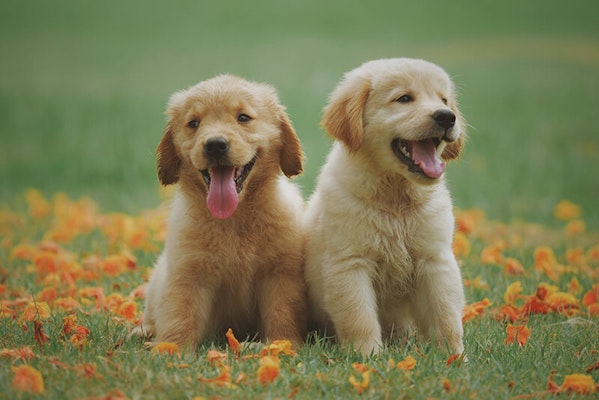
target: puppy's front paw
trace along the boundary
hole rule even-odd
[[[150,325],[146,324],[146,325],[142,324],[132,329],[129,335],[130,338],[134,336],[136,336],[142,338],[150,338],[155,336],[155,329],[153,325]]]
[[[360,341],[356,340],[353,344],[355,350],[359,352],[365,356],[376,355],[378,354],[381,348],[381,342],[375,339],[367,339],[369,340]]]

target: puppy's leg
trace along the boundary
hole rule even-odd
[[[412,306],[409,298],[403,298],[399,300],[395,299],[379,306],[383,338],[388,338],[395,341],[407,339],[414,330],[414,322],[412,316]]]
[[[145,306],[141,325],[136,327],[132,330],[131,335],[135,335],[140,337],[151,338],[155,336],[156,332],[155,326],[156,316],[156,308],[161,299],[167,274],[166,263],[167,257],[166,252],[163,252],[157,261],[145,289]]]
[[[175,278],[167,283],[161,301],[157,306],[156,317],[156,341],[174,342],[187,350],[194,350],[205,337],[210,328],[208,324],[215,296],[214,286],[197,279],[191,279],[188,275],[187,280],[180,278]]]
[[[289,339],[295,348],[300,347],[303,343],[307,330],[307,290],[301,272],[292,272],[284,269],[280,271],[273,271],[265,276],[258,288],[259,295],[258,304],[261,317],[261,330],[266,340]]]
[[[324,307],[330,316],[334,326],[336,334],[343,345],[351,345],[364,355],[377,354],[382,343],[381,327],[378,318],[378,310],[376,298],[372,283],[366,268],[354,263],[351,267],[338,269],[339,265],[335,266],[338,273],[326,274],[325,281],[325,296]]]
[[[145,308],[141,325],[135,327],[131,332],[130,336],[136,336],[144,338],[151,338],[155,336],[155,324],[153,304],[151,300],[146,297]],[[150,293],[146,291],[146,296],[150,295]]]
[[[440,345],[448,345],[453,352],[461,354],[464,350],[463,341],[462,311],[465,303],[462,282],[459,267],[452,253],[448,252],[438,258],[425,260],[418,266],[418,273],[413,302],[415,310],[414,315],[418,330],[427,337],[434,337]]]

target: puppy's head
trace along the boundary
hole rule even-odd
[[[162,184],[167,185],[178,182],[200,188],[206,195],[208,208],[215,218],[227,218],[232,215],[249,187],[257,187],[267,176],[276,176],[281,170],[288,178],[301,173],[303,156],[299,140],[285,111],[274,90],[268,85],[250,82],[231,75],[221,75],[174,94],[170,99],[166,113],[169,119],[162,139],[157,150],[158,175]]]
[[[372,159],[373,163],[388,171],[396,171],[413,181],[421,183],[433,183],[439,179],[445,170],[445,161],[459,158],[466,137],[463,129],[464,123],[457,105],[454,86],[445,71],[433,64],[422,60],[400,58],[371,61],[348,73],[333,92],[323,115],[322,124],[329,134],[344,144],[351,153],[359,152]]]

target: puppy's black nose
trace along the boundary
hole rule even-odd
[[[204,151],[206,156],[216,159],[218,159],[223,156],[227,154],[229,147],[229,143],[226,139],[222,138],[213,138],[208,140],[205,144]]]
[[[437,124],[442,127],[446,129],[452,128],[455,124],[456,119],[456,115],[451,111],[447,109],[439,109],[433,113],[432,117]]]

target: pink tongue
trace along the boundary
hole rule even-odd
[[[443,173],[445,169],[445,163],[440,158],[437,153],[432,139],[426,139],[424,140],[412,142],[412,147],[411,152],[414,163],[419,166],[428,177],[433,178],[439,178]]]
[[[211,180],[207,200],[207,205],[209,210],[215,218],[220,219],[229,218],[235,211],[237,207],[239,199],[234,178],[234,173],[235,169],[233,166],[229,167],[224,167],[215,167],[210,169],[210,176]]]

